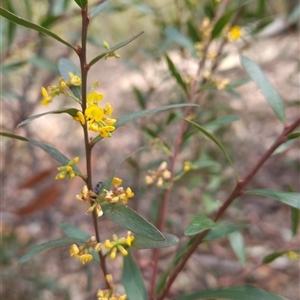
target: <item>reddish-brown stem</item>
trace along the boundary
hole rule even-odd
[[[236,185],[234,189],[219,209],[214,218],[214,221],[217,221],[223,214],[229,206],[233,201],[235,199],[243,193],[243,189],[255,175],[262,166],[277,148],[287,140],[287,136],[297,128],[300,124],[300,118],[298,118],[290,125],[285,127],[283,131],[279,137],[275,141],[271,146],[259,160],[256,165],[252,168],[243,180],[239,180]],[[192,245],[183,257],[178,265],[174,268],[169,277],[165,285],[163,290],[157,298],[157,300],[163,300],[167,294],[172,284],[185,265],[188,260],[193,253],[201,243],[209,230],[206,230],[197,236],[196,240],[194,241]]]
[[[81,9],[82,19],[82,28],[81,43],[81,47],[78,48],[77,53],[79,57],[80,61],[81,72],[82,88],[82,109],[84,112],[86,108],[87,86],[87,76],[89,70],[86,57],[87,55],[87,51],[86,47],[87,43],[87,32],[89,23],[89,19],[87,7]],[[87,124],[83,125],[84,135],[86,158],[86,169],[87,173],[86,176],[87,178],[86,183],[89,190],[93,190],[92,179],[92,171],[91,158],[92,146],[90,145]],[[107,288],[109,288],[109,283],[106,278],[107,273],[108,274],[105,258],[101,250],[99,253],[100,265],[104,276]],[[97,215],[94,210],[92,215],[94,228],[95,232],[95,236],[98,243],[101,242],[97,219],[98,219]]]

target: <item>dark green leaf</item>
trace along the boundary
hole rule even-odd
[[[172,246],[176,245],[179,241],[178,237],[177,237],[174,235],[166,233],[163,233],[163,235],[165,239],[164,241],[155,241],[151,239],[144,237],[145,236],[136,235],[131,248],[134,249],[142,249],[159,248],[163,248]]]
[[[254,190],[246,191],[245,194],[249,194],[263,196],[271,198],[275,200],[277,200],[290,206],[295,208],[300,209],[300,193],[290,192],[283,192],[274,190],[264,189],[258,189]]]
[[[230,244],[237,257],[242,265],[245,266],[247,262],[246,250],[245,249],[245,244],[243,236],[239,231],[236,231],[228,235],[228,237],[230,242]]]
[[[89,65],[90,67],[100,60],[101,59],[105,57],[106,55],[119,49],[130,43],[130,42],[134,40],[144,33],[144,31],[141,32],[134,36],[118,44],[106,51],[101,54],[90,61]]]
[[[276,258],[280,257],[286,253],[286,251],[281,251],[283,252],[274,252],[264,257],[262,261],[265,265],[266,264],[270,263],[276,259]]]
[[[222,16],[217,22],[214,27],[211,35],[213,40],[218,37],[219,37],[222,32],[223,28],[229,23],[231,18],[233,14],[233,11],[230,11],[226,13],[222,15]]]
[[[290,133],[287,137],[288,140],[290,140],[300,137],[300,132],[292,132],[294,133]]]
[[[7,30],[7,43],[8,49],[9,49],[13,42],[16,30],[16,24],[11,22],[9,22]],[[13,8],[12,1],[7,1],[7,5],[8,11],[12,12],[10,13],[15,13],[14,6]]]
[[[49,145],[32,139],[28,139],[24,137],[8,133],[2,132],[0,132],[0,135],[15,139],[21,140],[24,141],[29,142],[34,145],[42,149],[43,150],[52,157],[63,165],[67,165],[70,161],[70,159],[68,158],[55,148]],[[75,166],[72,166],[73,170],[78,174],[81,175],[81,173],[79,169]]]
[[[188,92],[187,86],[185,82],[183,80],[180,73],[179,73],[171,59],[170,60],[169,56],[165,55],[166,61],[167,59],[168,68],[171,74],[176,80],[177,82],[186,93]]]
[[[102,12],[111,1],[112,0],[105,0],[103,1],[92,9],[91,10],[90,14],[90,18],[93,18]]]
[[[248,225],[242,224],[244,225],[237,225],[229,223],[227,224],[219,225],[211,229],[206,236],[205,235],[204,241],[207,241],[219,239],[223,238],[227,236],[233,232],[240,230],[246,227]]]
[[[74,73],[72,74],[76,75],[81,78],[81,72],[79,69],[73,62],[66,58],[60,58],[58,66],[60,73],[64,79],[65,80],[69,80],[70,78],[69,72]],[[81,86],[75,86],[71,85],[70,88],[74,95],[79,99],[81,99],[81,95],[82,91]]]
[[[148,299],[145,285],[141,272],[139,268],[135,262],[130,252],[129,253],[129,254],[123,258],[124,265],[123,267],[122,282],[124,286],[126,293],[127,297],[132,300],[146,300]]]
[[[0,15],[12,22],[27,28],[29,28],[41,33],[45,34],[62,43],[76,51],[76,48],[52,32],[47,29],[36,24],[30,22],[18,16],[13,14],[7,10],[1,7],[0,8]]]
[[[121,204],[118,203],[114,204],[102,204],[102,209],[104,214],[107,218],[121,226],[121,227],[129,230],[135,233],[153,240],[158,241],[164,241],[164,236],[157,228],[142,217],[136,212],[128,206]]]
[[[212,220],[206,216],[202,214],[200,214],[196,216],[195,217],[191,222],[186,228],[184,232],[184,234],[188,236],[191,235],[197,234],[207,229],[208,229],[212,228],[216,226],[216,223]]]
[[[213,134],[210,133],[203,127],[194,122],[187,119],[183,119],[194,126],[202,133],[216,144],[223,153],[234,170],[235,172],[236,178],[238,178],[237,170],[236,169],[229,156],[226,151],[224,147]]]
[[[251,286],[242,286],[238,287],[232,287],[212,289],[201,291],[186,295],[180,296],[174,300],[188,300],[211,299],[219,299],[242,300],[280,300],[287,299],[279,296]]]
[[[300,210],[296,208],[292,207],[291,208],[291,228],[293,236],[296,236],[299,228],[300,216]]]
[[[88,240],[89,240],[91,236],[87,233],[78,227],[70,224],[62,223],[64,224],[58,224],[58,227],[67,235],[72,238],[76,238],[87,241]]]
[[[76,116],[78,109],[72,108],[63,108],[58,110],[50,111],[36,115],[32,116],[18,124],[17,128],[18,127],[22,126],[36,119],[46,115],[53,114],[59,114],[66,113],[70,115],[72,117]]]
[[[193,41],[191,40],[180,32],[179,32],[177,28],[173,27],[167,27],[164,32],[166,36],[174,42],[185,48],[189,50],[189,51],[194,57],[196,54],[195,47]]]
[[[78,5],[80,8],[85,8],[87,5],[87,0],[74,0]]]
[[[247,57],[242,55],[241,56],[241,62],[244,68],[247,72],[251,78],[261,90],[266,99],[273,110],[275,114],[276,114],[280,121],[285,122],[285,110],[283,102],[279,94],[274,88],[264,74],[260,68],[260,67]]]
[[[66,237],[68,238],[62,238],[46,242],[42,244],[36,246],[32,248],[24,255],[19,259],[19,263],[23,263],[29,260],[36,255],[41,252],[45,250],[50,249],[57,247],[66,246],[76,243],[77,244],[81,244],[86,242],[86,241],[81,239],[70,237]]]

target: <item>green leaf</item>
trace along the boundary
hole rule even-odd
[[[268,255],[263,258],[262,262],[265,264],[271,263],[273,261],[277,258],[280,257],[286,253],[288,251],[284,251],[280,252],[274,252]]]
[[[105,57],[106,55],[119,49],[130,43],[130,42],[134,40],[140,36],[145,32],[143,31],[134,36],[118,44],[106,51],[101,54],[90,61],[89,65],[90,67],[100,60],[101,59]]]
[[[75,238],[76,238],[87,241],[91,236],[87,233],[78,227],[70,224],[64,223],[62,224],[58,224],[58,226],[64,233],[70,237]]]
[[[87,5],[87,0],[74,0],[78,5],[80,8],[85,8]]]
[[[59,114],[66,113],[70,115],[72,117],[76,116],[76,115],[79,110],[74,108],[63,108],[58,110],[50,111],[36,115],[32,116],[18,124],[17,127],[23,126],[24,125],[36,119],[46,115],[53,114]]]
[[[290,140],[300,137],[300,132],[292,132],[294,133],[290,133],[287,137],[288,140]]]
[[[238,116],[234,115],[229,115],[217,119],[206,124],[206,129],[216,130],[217,129],[222,125],[234,122],[240,119]]]
[[[126,115],[117,120],[116,124],[114,125],[116,129],[117,128],[123,125],[128,122],[132,121],[138,118],[153,114],[166,110],[170,109],[183,107],[188,106],[199,106],[196,104],[172,104],[170,105],[162,106],[157,108],[146,110],[144,110],[136,112],[129,114]],[[93,140],[92,144],[94,144],[100,141],[102,138],[100,135]]]
[[[170,59],[168,55],[165,54],[165,57],[167,61],[169,72],[170,70],[171,75],[175,78],[177,82],[187,94],[188,91],[187,86],[185,82],[183,80],[180,73],[179,73],[171,59]]]
[[[42,244],[35,246],[32,248],[24,255],[18,260],[19,263],[23,263],[29,260],[36,255],[41,252],[45,250],[50,249],[57,247],[66,246],[76,243],[77,244],[82,244],[86,242],[85,240],[80,239],[72,237],[68,237],[66,238],[62,238],[46,242]]]
[[[164,241],[164,237],[162,233],[153,225],[142,217],[136,212],[128,206],[121,204],[117,203],[115,204],[102,204],[101,206],[104,214],[107,218],[116,223],[122,227],[142,236],[146,237],[152,240],[159,241]]]
[[[236,287],[231,287],[212,289],[201,291],[186,295],[180,296],[174,300],[188,300],[211,299],[219,299],[242,300],[280,300],[287,299],[279,296],[251,286],[240,286]]]
[[[154,241],[151,239],[144,237],[145,236],[136,235],[131,248],[134,249],[142,249],[159,248],[163,248],[172,246],[176,245],[179,241],[178,237],[177,237],[174,235],[166,233],[163,233],[163,235],[165,239],[164,241]]]
[[[94,18],[95,17],[102,12],[111,1],[112,0],[105,0],[103,1],[92,9],[91,10],[90,15],[89,13],[90,17],[90,18]]]
[[[284,152],[285,151],[292,146],[295,141],[293,140],[289,140],[279,146],[272,154],[272,156],[277,155]]]
[[[211,33],[212,39],[219,37],[224,27],[229,23],[232,16],[233,15],[233,11],[229,11],[221,16],[221,17],[216,23],[212,31],[212,35]]]
[[[228,235],[228,237],[230,242],[230,244],[237,257],[242,265],[245,266],[247,262],[246,250],[245,249],[245,244],[243,236],[239,231],[236,231]]]
[[[57,161],[63,165],[67,165],[70,161],[70,159],[68,158],[55,148],[49,145],[38,141],[13,134],[10,133],[0,132],[0,135],[7,137],[24,141],[28,142],[42,149],[43,150]],[[75,166],[72,166],[73,170],[80,175],[82,175],[79,169]]]
[[[186,119],[183,119],[194,126],[202,133],[216,144],[223,153],[234,170],[236,177],[237,178],[238,178],[238,174],[236,169],[229,156],[226,151],[224,147],[214,135],[208,132],[205,128],[190,120]]]
[[[291,208],[291,228],[293,236],[296,236],[299,228],[300,216],[300,210],[296,208],[292,207]]]
[[[64,79],[65,80],[69,80],[70,78],[69,72],[74,73],[72,74],[76,75],[81,78],[81,72],[79,69],[73,62],[66,58],[61,58],[59,61],[58,66],[60,73]],[[81,86],[75,86],[71,85],[69,88],[78,99],[81,99],[81,96],[82,90]]]
[[[230,223],[226,224],[219,225],[211,229],[210,230],[206,236],[205,235],[204,241],[209,241],[223,238],[234,232],[238,230],[244,229],[247,225],[245,224],[241,225],[237,225]]]
[[[127,256],[124,256],[123,261],[124,263],[123,267],[122,282],[123,284],[128,298],[134,300],[146,300],[148,299],[147,295],[147,291],[145,285],[141,272],[139,268],[135,262],[130,252],[129,252]]]
[[[27,62],[28,61],[20,61],[18,62],[12,63],[4,65],[1,64],[0,68],[0,72],[2,73],[6,73],[14,71],[19,68],[24,66]]]
[[[298,20],[299,22],[300,14],[300,3],[297,5],[296,5],[288,17],[287,21],[288,21],[289,24],[297,24]]]
[[[277,200],[290,206],[295,208],[300,209],[300,193],[290,192],[285,192],[273,190],[265,189],[258,189],[254,190],[246,191],[245,194],[264,196]]]
[[[184,234],[188,236],[191,235],[197,234],[207,229],[213,228],[214,227],[218,225],[212,220],[206,216],[202,214],[198,214],[190,223],[186,228],[184,232]]]
[[[0,8],[0,15],[12,22],[27,28],[32,29],[36,31],[44,34],[62,43],[76,51],[76,48],[66,41],[47,29],[38,25],[28,21],[16,15],[1,7]]]
[[[195,47],[193,41],[184,35],[180,32],[179,32],[177,28],[173,27],[167,27],[164,31],[164,32],[167,37],[168,38],[181,46],[189,50],[189,51],[194,57],[196,54]]]
[[[285,122],[285,110],[283,102],[279,94],[274,88],[264,74],[260,68],[260,67],[247,57],[242,55],[241,56],[241,62],[244,68],[252,79],[260,89],[262,93],[275,113],[279,119],[280,121]]]

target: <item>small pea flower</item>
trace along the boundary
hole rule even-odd
[[[131,246],[132,246],[132,242],[134,241],[134,236],[132,236],[130,231],[128,231],[126,239],[125,237],[119,238],[118,237],[116,234],[113,234],[113,240],[111,241],[107,239],[104,244],[104,247],[110,251],[106,252],[110,254],[109,255],[112,260],[115,259],[116,256],[119,251],[123,256],[124,256],[128,255],[128,251],[126,249]]]
[[[73,118],[74,120],[79,122],[82,124],[80,125],[85,125],[85,118],[82,112],[81,111],[77,111],[76,117],[75,115]]]
[[[98,300],[126,300],[127,296],[126,294],[125,294],[121,296],[114,292],[114,287],[113,278],[111,274],[107,274],[105,278],[106,278],[106,282],[108,283],[109,287],[109,289],[103,290],[98,290],[97,296],[98,298]]]
[[[67,81],[67,84],[76,86],[80,86],[82,82],[81,83],[81,78],[79,76],[75,75],[71,72],[69,72],[70,80]]]
[[[148,175],[146,175],[145,180],[146,184],[149,185],[153,184],[156,180],[156,186],[158,187],[162,187],[166,181],[168,181],[171,177],[171,173],[167,168],[167,162],[163,161],[160,165],[155,171],[151,170],[148,171]]]
[[[57,168],[59,172],[59,174],[54,178],[57,180],[61,180],[65,178],[67,175],[67,177],[69,180],[75,177],[76,175],[76,174],[73,169],[73,166],[79,162],[79,157],[75,157],[74,159],[70,161],[67,165],[63,166]]]
[[[241,38],[242,36],[242,28],[240,26],[236,25],[235,25],[231,27],[227,35],[227,40],[230,42],[232,42]]]

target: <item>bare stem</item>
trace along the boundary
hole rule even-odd
[[[285,127],[283,131],[280,135],[271,146],[259,160],[253,168],[249,172],[244,179],[237,182],[235,187],[231,193],[227,198],[219,209],[214,218],[214,221],[217,221],[223,214],[232,202],[239,196],[243,194],[243,189],[250,181],[255,175],[262,166],[270,157],[275,150],[282,144],[287,141],[287,136],[297,128],[300,124],[300,118],[298,118],[290,125]],[[174,268],[169,277],[165,285],[163,290],[157,298],[157,300],[163,300],[167,294],[172,284],[185,265],[188,260],[193,253],[202,242],[209,230],[206,230],[198,235],[196,239],[183,257],[180,263]]]

